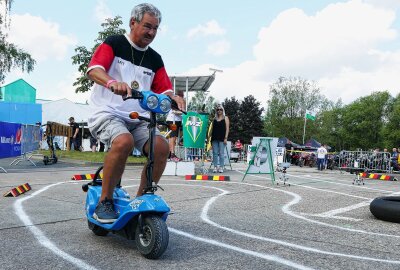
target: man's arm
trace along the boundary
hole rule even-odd
[[[87,74],[88,78],[93,81],[97,84],[107,87],[111,90],[112,87],[114,93],[118,95],[124,96],[128,96],[128,97],[132,96],[132,92],[131,89],[127,83],[123,82],[119,82],[113,78],[109,76],[105,70],[99,67],[97,68],[98,67],[91,69]]]
[[[73,136],[73,138],[76,138],[79,132],[79,126],[76,124],[74,124],[75,132]]]

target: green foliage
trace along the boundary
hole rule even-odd
[[[262,114],[265,108],[260,107],[260,103],[252,95],[248,95],[240,104],[239,110],[237,113],[239,117],[239,122],[238,122],[240,129],[240,139],[243,141],[241,142],[247,144],[251,143],[251,139],[256,136],[265,136],[263,131],[263,127]],[[235,124],[236,123],[231,123],[231,126]]]
[[[399,148],[400,146],[400,94],[398,94],[397,97],[391,100],[388,107],[387,122],[385,126],[382,130],[382,135],[384,142],[384,147],[390,149],[394,147]]]
[[[318,137],[320,142],[327,144],[335,149],[344,149],[343,146],[344,141],[343,140],[342,118],[343,110],[343,105],[340,99],[338,102],[329,107],[325,107],[319,114],[317,119],[318,131]]]
[[[267,103],[268,107],[265,118],[264,131],[268,136],[279,137],[287,137],[298,143],[302,143],[304,120],[306,110],[312,110],[316,112],[320,111],[322,107],[327,106],[329,102],[320,93],[319,89],[314,82],[312,82],[299,78],[289,77],[291,78],[280,77],[277,82],[271,85],[270,90],[270,98]],[[314,135],[317,131],[318,121],[307,121],[307,132]]]
[[[4,17],[0,14],[0,83],[4,82],[7,73],[9,73],[12,69],[17,68],[21,69],[24,72],[29,72],[33,71],[36,61],[28,53],[23,50],[19,48],[14,44],[7,41],[7,34],[3,33],[2,29],[8,28],[10,22],[7,16],[12,4],[12,0],[4,0],[5,8]]]
[[[86,92],[90,90],[94,83],[88,79],[85,75],[90,61],[93,54],[98,46],[110,35],[125,34],[126,30],[119,28],[123,23],[120,16],[117,16],[113,18],[107,18],[105,23],[102,23],[101,25],[103,29],[98,33],[98,37],[94,41],[94,46],[90,50],[83,46],[77,46],[75,49],[76,54],[72,58],[72,64],[78,65],[78,69],[80,76],[72,85],[76,87],[75,92]]]
[[[188,111],[193,111],[209,113],[209,114],[213,113],[213,109],[215,108],[216,104],[215,98],[211,96],[208,96],[208,93],[203,91],[196,91],[194,95],[190,100],[188,104]]]
[[[240,103],[235,97],[231,97],[230,99],[226,98],[223,103],[224,109],[225,109],[225,113],[229,118],[230,122],[230,126],[229,139],[230,141],[234,142],[239,139],[243,141],[242,127],[241,124],[240,117],[238,112],[240,111]]]
[[[390,96],[388,92],[376,92],[368,96],[360,98],[345,107],[343,111],[340,131],[345,142],[343,146],[346,149],[351,150],[359,148],[366,150],[376,148],[382,148],[383,144],[382,130],[384,126],[384,120],[388,103],[390,100]]]

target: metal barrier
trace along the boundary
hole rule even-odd
[[[34,125],[30,125],[22,124],[21,127],[22,136],[21,143],[21,155],[15,159],[9,164],[12,165],[16,165],[22,161],[27,161],[36,166],[36,165],[31,159],[35,154],[33,153],[39,149],[39,144],[41,140],[41,137],[40,126]]]
[[[200,174],[207,174],[209,170],[209,166],[205,165],[209,161],[211,165],[211,160],[206,150],[201,148],[188,148],[181,146],[176,146],[175,148],[175,152],[176,156],[184,161],[193,161],[195,165],[195,173]]]
[[[391,173],[393,169],[391,162],[391,154],[388,152],[362,151],[341,151],[338,155],[338,168],[350,172],[378,172]]]

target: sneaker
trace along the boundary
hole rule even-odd
[[[214,166],[213,173],[217,173],[217,168],[215,167]]]
[[[93,217],[95,219],[101,223],[112,223],[117,220],[118,216],[114,208],[113,201],[106,198],[105,200],[100,202],[96,207]]]
[[[223,173],[224,171],[222,167],[218,170],[219,173]]]
[[[176,162],[182,161],[181,160],[181,159],[177,157],[174,153],[171,153],[170,160]]]

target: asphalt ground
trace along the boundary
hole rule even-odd
[[[71,177],[76,174],[94,173],[97,167],[60,161],[56,164],[44,166],[38,159],[36,167],[25,161],[9,167],[10,159],[2,159],[0,163],[9,173],[0,172],[0,190],[1,194],[18,185],[29,183],[33,189],[17,197],[0,197],[0,269],[308,269],[400,269],[399,224],[376,220],[369,211],[369,202],[378,196],[395,194],[400,191],[399,181],[365,180],[365,185],[352,185],[353,175],[336,171],[318,171],[314,168],[291,167],[287,170],[290,186],[271,184],[270,175],[249,175],[242,181],[247,165],[243,163],[232,163],[232,169],[222,174],[230,176],[231,181],[189,181],[177,176],[163,176],[159,184],[165,189],[157,191],[170,205],[172,213],[167,220],[170,236],[168,248],[158,260],[148,260],[141,256],[133,242],[114,234],[103,237],[95,236],[88,228],[84,210],[85,195],[80,186],[87,181],[71,181]],[[128,166],[123,177],[123,185],[130,194],[135,194],[141,168],[136,166]]]

